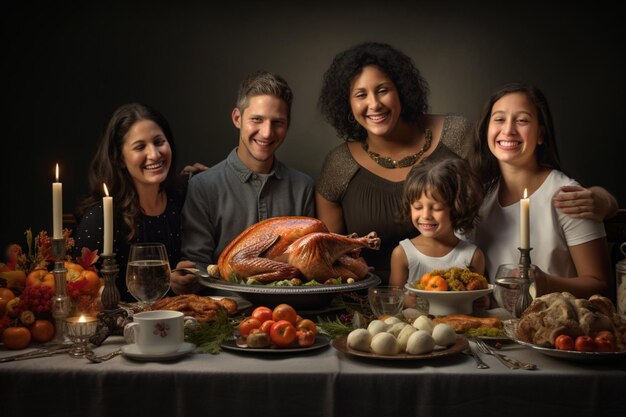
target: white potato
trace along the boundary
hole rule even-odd
[[[427,332],[423,330],[418,330],[411,334],[407,342],[406,352],[410,354],[424,354],[432,352],[435,346],[435,342],[431,335]]]
[[[418,310],[414,308],[407,308],[402,311],[403,318],[412,324],[422,313]]]
[[[407,324],[400,332],[397,337],[398,344],[401,351],[406,351],[406,348],[408,340],[411,334],[412,334],[418,330],[413,327],[414,326],[408,325]]]
[[[416,329],[425,331],[429,334],[432,334],[432,331],[434,327],[434,325],[432,321],[428,316],[424,315],[421,316],[420,316],[414,321],[413,325]]]
[[[399,347],[396,338],[392,334],[385,332],[376,334],[371,341],[370,346],[373,352],[378,354],[385,355],[394,355],[399,353]]]
[[[347,346],[353,349],[369,352],[370,350],[370,345],[372,337],[368,330],[360,328],[362,329],[357,329],[350,332],[347,338]]]
[[[445,323],[439,323],[434,327],[432,332],[432,336],[436,344],[442,346],[448,346],[453,345],[456,341],[456,334],[453,328],[449,325]]]
[[[379,333],[384,332],[386,331],[389,326],[387,324],[380,320],[372,320],[368,326],[367,331],[373,336],[374,336]]]
[[[388,325],[393,325],[397,323],[401,323],[403,321],[397,317],[393,316],[385,319],[384,322]]]
[[[397,337],[404,327],[409,326],[411,326],[407,323],[403,322],[399,322],[390,326],[386,331],[391,334],[395,337]]]

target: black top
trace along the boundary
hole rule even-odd
[[[163,214],[156,216],[150,216],[140,213],[136,218],[137,235],[129,242],[127,238],[128,231],[119,213],[115,213],[113,250],[116,255],[116,261],[120,270],[116,282],[122,301],[136,301],[126,288],[126,270],[129,248],[132,243],[147,242],[159,242],[165,245],[168,255],[171,269],[175,268],[180,259],[181,239],[181,212],[183,201],[181,197],[168,195],[167,205]],[[76,230],[75,239],[74,257],[80,256],[82,247],[86,247],[92,251],[97,250],[100,255],[103,250],[103,213],[102,204],[100,203],[85,212]],[[101,260],[96,267],[101,268]]]

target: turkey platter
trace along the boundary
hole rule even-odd
[[[380,249],[380,239],[374,231],[363,237],[352,235],[347,236],[330,233],[322,221],[314,218],[297,216],[285,216],[272,218],[256,223],[237,236],[224,250],[219,257],[217,264],[208,266],[208,274],[229,282],[234,276],[238,279],[253,279],[262,283],[267,283],[295,278],[300,278],[306,281],[314,280],[320,282],[333,278],[353,279],[357,281],[363,279],[368,275],[369,267],[360,255],[360,249],[365,248],[376,250]]]

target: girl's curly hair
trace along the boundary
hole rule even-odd
[[[402,111],[401,116],[405,121],[414,122],[429,110],[427,98],[429,91],[428,86],[410,57],[387,44],[369,42],[357,45],[336,55],[333,61],[323,77],[323,83],[318,102],[321,113],[330,124],[336,129],[338,136],[348,141],[352,140],[363,141],[367,136],[367,131],[354,120],[350,104],[350,85],[355,76],[361,73],[364,67],[370,65],[376,65],[390,77],[398,90]]]

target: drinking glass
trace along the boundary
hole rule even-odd
[[[494,297],[499,306],[503,308],[513,315],[515,315],[515,305],[522,289],[524,284],[524,280],[520,276],[519,264],[503,264],[498,267],[495,277]],[[530,267],[529,274],[531,281],[534,279],[534,266]]]
[[[400,287],[390,286],[380,286],[378,287],[373,287],[368,289],[368,300],[373,313],[374,313],[375,317],[379,318],[383,316],[397,316],[402,311],[404,300],[404,289]]]
[[[167,293],[170,287],[170,266],[165,246],[160,243],[137,243],[130,246],[126,276],[126,283],[129,291],[133,297],[139,301],[140,305],[144,307],[161,298]]]

